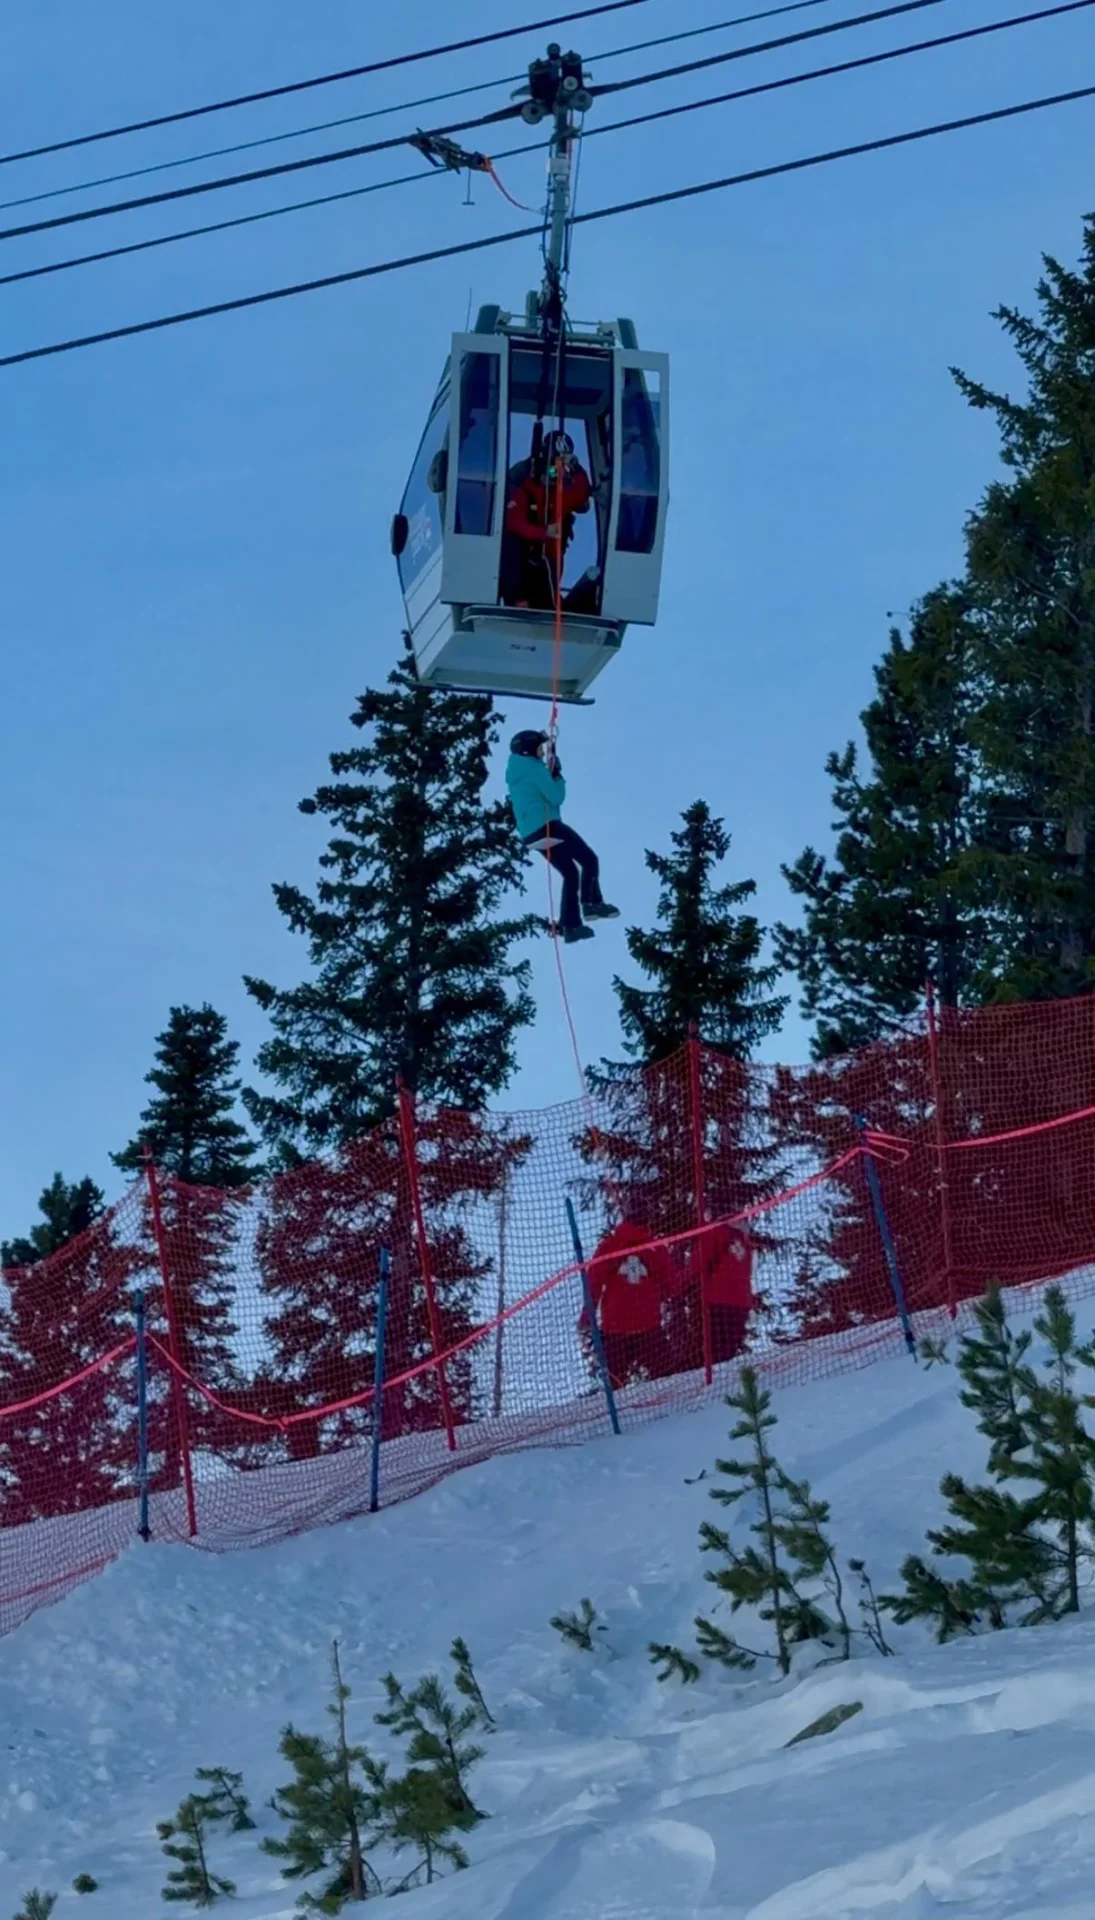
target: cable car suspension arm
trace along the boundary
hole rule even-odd
[[[509,193],[497,173],[492,158],[479,152],[466,150],[449,137],[419,130],[407,140],[436,169],[469,174],[479,172],[487,175],[507,200],[518,210],[531,213],[537,211],[518,201]]]

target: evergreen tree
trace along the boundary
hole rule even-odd
[[[147,1146],[159,1169],[190,1185],[222,1189],[244,1187],[255,1178],[255,1148],[234,1112],[241,1083],[235,1076],[239,1044],[228,1039],[226,1019],[206,1003],[199,1007],[172,1007],[167,1026],[156,1040],[156,1063],[145,1080],[158,1091],[141,1114],[138,1135],[112,1160],[123,1171],[141,1172]]]
[[[763,961],[764,932],[753,914],[738,911],[756,892],[753,881],[721,882],[717,871],[729,852],[730,836],[702,800],[686,809],[668,855],[647,851],[646,863],[660,882],[657,921],[651,929],[629,928],[626,944],[646,984],[614,982],[626,1050],[634,1064],[605,1064],[589,1077],[600,1099],[597,1124],[582,1141],[583,1158],[595,1173],[582,1194],[586,1206],[599,1203],[607,1185],[617,1209],[656,1237],[736,1214],[777,1192],[785,1177],[766,1114],[767,1085],[751,1072],[748,1061],[761,1040],[778,1027],[787,1001],[770,992],[779,969]],[[692,1284],[667,1301],[660,1358],[650,1357],[656,1371],[686,1371],[702,1363],[703,1333],[699,1287]],[[699,1037],[698,1088],[683,1050],[692,1033]],[[764,1252],[776,1245],[770,1231],[758,1227],[753,1242]],[[696,1132],[702,1140],[703,1189],[697,1193]]]
[[[930,1619],[941,1641],[956,1631],[1007,1627],[1018,1609],[1018,1625],[1034,1625],[1079,1610],[1081,1565],[1095,1557],[1095,1442],[1086,1430],[1073,1380],[1078,1366],[1095,1364],[1095,1355],[1076,1346],[1074,1319],[1058,1286],[1048,1288],[1033,1331],[1048,1349],[1048,1361],[1040,1371],[1027,1360],[1030,1337],[1011,1337],[1001,1295],[993,1296],[979,1308],[977,1333],[963,1339],[959,1360],[964,1403],[977,1412],[979,1428],[990,1441],[989,1465],[994,1485],[970,1487],[959,1475],[946,1474],[940,1488],[949,1508],[949,1523],[927,1534],[935,1557],[965,1561],[969,1570],[953,1580],[929,1570],[917,1555],[903,1567],[904,1593],[882,1600],[897,1620]],[[1022,1498],[1009,1490],[1009,1482],[1024,1486]]]
[[[207,1821],[228,1823],[230,1831],[237,1833],[254,1829],[255,1823],[250,1813],[249,1801],[243,1790],[243,1774],[220,1768],[197,1768],[196,1778],[206,1785],[207,1791],[195,1797]]]
[[[1027,1357],[1033,1336],[1028,1330],[1015,1334],[1009,1325],[1004,1298],[996,1287],[974,1306],[975,1327],[962,1337],[957,1366],[963,1385],[960,1402],[976,1414],[979,1430],[990,1440],[989,1469],[994,1475],[1003,1471],[1011,1460],[1031,1443],[1023,1406],[1031,1378]]]
[[[378,1796],[375,1830],[377,1838],[397,1854],[413,1849],[418,1857],[411,1869],[390,1891],[399,1894],[418,1884],[432,1884],[437,1877],[439,1865],[446,1864],[459,1871],[468,1867],[468,1855],[453,1835],[456,1823],[441,1775],[432,1768],[411,1767],[406,1774],[393,1780],[384,1775]]]
[[[15,1916],[15,1920],[50,1920],[58,1899],[57,1894],[34,1888],[24,1898],[20,1912]]]
[[[388,1705],[375,1715],[376,1722],[407,1742],[406,1753],[413,1769],[426,1767],[438,1782],[454,1828],[468,1832],[485,1817],[473,1804],[467,1785],[469,1772],[484,1757],[484,1749],[467,1737],[482,1720],[474,1701],[462,1710],[449,1700],[437,1675],[426,1675],[409,1694],[391,1672],[383,1678]]]
[[[384,690],[363,695],[352,721],[371,735],[363,746],[331,755],[332,778],[301,809],[326,816],[333,829],[314,898],[293,885],[275,886],[275,899],[290,927],[307,938],[313,978],[289,990],[249,977],[247,988],[271,1018],[275,1036],[259,1050],[258,1067],[278,1086],[278,1094],[247,1093],[247,1107],[269,1141],[280,1149],[314,1151],[346,1143],[393,1112],[397,1075],[417,1094],[476,1112],[505,1085],[513,1069],[515,1036],[532,1017],[527,961],[514,961],[511,950],[536,924],[532,916],[498,918],[503,897],[521,886],[524,856],[504,802],[484,804],[480,796],[501,722],[487,697],[430,692],[417,683],[410,644]]]
[[[970,850],[964,863],[991,887],[1010,926],[1009,946],[995,967],[995,997],[1033,999],[1088,992],[1095,980],[1095,616],[1095,215],[1085,222],[1080,264],[1073,270],[1046,256],[1033,317],[1004,306],[996,314],[1025,373],[1026,396],[1017,400],[956,372],[958,384],[972,406],[996,416],[1006,475],[989,486],[967,529],[967,573],[985,692],[973,732],[989,800],[1003,830],[989,847]]]
[[[450,1654],[454,1667],[454,1683],[457,1691],[472,1703],[478,1716],[479,1722],[486,1731],[496,1731],[496,1723],[488,1707],[474,1669],[470,1652],[462,1637],[457,1637],[452,1642]]]
[[[739,1548],[726,1530],[704,1521],[699,1532],[702,1551],[718,1554],[725,1564],[706,1571],[705,1578],[730,1599],[732,1613],[747,1605],[773,1628],[775,1659],[785,1677],[790,1671],[795,1643],[831,1637],[834,1625],[804,1583],[830,1582],[836,1559],[821,1529],[829,1509],[814,1500],[806,1483],[796,1483],[784,1474],[770,1448],[767,1436],[776,1424],[769,1393],[761,1387],[753,1368],[745,1367],[737,1392],[726,1401],[739,1416],[729,1436],[747,1443],[747,1457],[716,1461],[717,1471],[731,1482],[730,1487],[712,1487],[709,1497],[728,1508],[749,1497],[759,1511],[749,1530],[753,1540]],[[729,1666],[750,1669],[762,1655],[744,1646],[702,1616],[696,1621],[701,1651]],[[851,1639],[844,1619],[846,1642]]]
[[[285,1838],[267,1838],[261,1843],[265,1852],[286,1863],[281,1872],[290,1880],[324,1872],[328,1877],[320,1894],[303,1893],[297,1903],[301,1911],[336,1915],[347,1901],[363,1901],[382,1888],[367,1856],[368,1835],[378,1813],[377,1782],[381,1778],[365,1749],[349,1740],[346,1713],[350,1692],[342,1677],[337,1641],[333,1653],[333,1698],[327,1710],[336,1727],[332,1741],[287,1727],[282,1734],[281,1753],[294,1770],[294,1779],[275,1794],[275,1810],[289,1824]]]
[[[528,1144],[509,1129],[474,1118],[512,1071],[515,1036],[532,1015],[527,962],[512,959],[512,947],[534,924],[532,917],[498,918],[504,894],[521,884],[524,856],[505,806],[479,798],[500,723],[488,699],[428,692],[417,683],[410,650],[383,690],[363,695],[353,722],[368,732],[366,745],[330,756],[333,779],[302,806],[327,817],[333,829],[315,898],[289,885],[274,888],[278,906],[309,944],[313,978],[291,991],[249,979],[248,988],[271,1016],[275,1036],[260,1050],[259,1064],[280,1092],[245,1095],[249,1109],[282,1160],[325,1149],[328,1157],[274,1183],[258,1239],[263,1288],[271,1303],[276,1364],[254,1389],[262,1411],[273,1414],[345,1399],[368,1388],[373,1378],[377,1259],[381,1243],[391,1250],[388,1375],[410,1370],[434,1351],[416,1213],[395,1107],[397,1074],[423,1100],[455,1102],[465,1113],[417,1111],[419,1182],[443,1347],[459,1344],[474,1325],[476,1297],[491,1268],[471,1240],[463,1219],[475,1197],[493,1195]],[[385,1435],[441,1424],[440,1385],[432,1371],[385,1399]],[[315,1454],[345,1444],[369,1425],[370,1413],[352,1408],[329,1420],[290,1428],[289,1446]],[[468,1420],[475,1412],[475,1369],[467,1352],[446,1365],[445,1386],[453,1419]]]
[[[835,848],[829,859],[809,847],[783,873],[802,908],[802,924],[777,928],[779,962],[800,979],[802,1014],[816,1022],[814,1057],[827,1059],[885,1036],[922,1006],[926,979],[935,979],[944,1005],[977,1004],[989,956],[991,925],[972,875],[961,873],[961,856],[984,835],[971,733],[980,693],[968,599],[962,587],[941,586],[915,607],[907,642],[894,629],[886,655],[875,670],[876,696],[861,714],[866,768],[854,743],[830,755],[825,767],[833,789]]]
[[[132,1484],[131,1387],[124,1368],[102,1367],[66,1393],[50,1393],[129,1340],[134,1325],[128,1285],[147,1257],[124,1236],[124,1224],[101,1209],[101,1195],[89,1180],[70,1186],[58,1176],[42,1197],[43,1220],[25,1240],[8,1244],[4,1256],[16,1255],[0,1310],[0,1404],[32,1403],[24,1413],[0,1424],[0,1525],[11,1526],[100,1507],[130,1492]]]
[[[762,962],[763,932],[754,915],[735,911],[756,893],[753,880],[717,884],[714,872],[729,853],[730,835],[702,800],[684,811],[682,828],[670,835],[674,852],[666,855],[647,850],[645,863],[660,883],[657,924],[652,930],[628,929],[628,952],[650,985],[638,986],[614,980],[627,1054],[649,1066],[677,1053],[695,1026],[710,1049],[743,1062],[751,1056],[762,1039],[778,1029],[787,1001],[771,993],[780,967]]]
[[[160,1825],[158,1829],[164,1854],[179,1864],[169,1871],[162,1897],[166,1902],[186,1902],[201,1908],[212,1907],[220,1896],[232,1896],[236,1890],[234,1883],[213,1872],[208,1861],[206,1829],[207,1811],[196,1797],[190,1796],[183,1801],[173,1819]]]
[[[581,1599],[579,1611],[560,1612],[550,1618],[549,1625],[558,1632],[566,1644],[583,1651],[593,1653],[596,1649],[594,1634],[607,1632],[604,1624],[599,1622],[596,1609],[589,1598]]]
[[[149,1148],[157,1169],[165,1254],[173,1292],[181,1364],[208,1388],[221,1395],[238,1396],[244,1388],[237,1351],[235,1313],[238,1244],[246,1198],[243,1191],[256,1176],[255,1148],[235,1113],[240,1081],[235,1076],[239,1044],[227,1038],[227,1021],[207,1003],[199,1007],[174,1007],[156,1042],[155,1063],[145,1079],[156,1091],[141,1115],[138,1134],[112,1159],[122,1171],[140,1172]],[[162,1380],[150,1398],[150,1447],[155,1488],[177,1488],[181,1473],[181,1446],[169,1382]],[[236,1461],[249,1456],[254,1440],[243,1427],[205,1400],[192,1396],[191,1439],[202,1449]],[[166,1327],[166,1305],[152,1289],[150,1324],[163,1338]],[[155,1228],[150,1206],[146,1206],[144,1229],[151,1266],[156,1264]]]
[[[39,1197],[39,1211],[42,1218],[31,1227],[27,1235],[0,1243],[0,1268],[14,1268],[31,1265],[56,1253],[83,1234],[105,1211],[104,1196],[96,1184],[89,1178],[70,1184],[59,1171]]]

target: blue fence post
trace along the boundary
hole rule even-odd
[[[376,1513],[379,1507],[380,1452],[382,1435],[386,1332],[391,1258],[389,1249],[385,1246],[380,1253],[379,1277],[376,1324],[371,1473],[369,1512]]]
[[[139,1513],[138,1534],[146,1542],[150,1539],[149,1510],[148,1420],[147,1313],[146,1294],[140,1289],[135,1296],[137,1399],[138,1482]]]
[[[600,1375],[610,1421],[614,1434],[619,1435],[621,1431],[615,1397],[608,1368],[600,1329],[598,1325],[575,1212],[572,1201],[568,1195],[565,1202],[576,1261],[580,1270],[585,1307],[597,1365]]]
[[[917,1357],[915,1337],[908,1310],[893,1238],[886,1211],[875,1161],[866,1143],[868,1126],[865,1115],[855,1115],[855,1125],[860,1136],[867,1182],[877,1227],[882,1244],[890,1281],[908,1350],[915,1362]]]

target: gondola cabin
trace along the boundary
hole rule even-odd
[[[481,309],[474,332],[456,335],[391,535],[421,682],[433,687],[578,702],[619,649],[628,624],[653,625],[656,619],[668,498],[668,358],[639,350],[633,326],[626,319],[585,329],[568,323],[562,352],[546,344],[532,312],[519,321],[493,307]],[[565,429],[589,485],[588,505],[573,514],[560,585],[529,591],[506,508],[555,429]]]

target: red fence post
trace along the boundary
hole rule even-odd
[[[430,1258],[418,1173],[416,1146],[416,1126],[414,1100],[400,1078],[397,1083],[401,1137],[412,1203],[419,1257],[426,1296],[431,1339],[434,1351],[444,1425],[449,1451],[456,1451],[455,1429],[445,1370],[442,1358],[443,1348],[441,1328]]]
[[[161,1206],[158,1176],[151,1148],[146,1145],[144,1151],[145,1168],[153,1226],[165,1303],[169,1348],[176,1367],[181,1369],[184,1363]],[[181,1374],[172,1369],[171,1390],[180,1447],[189,1536],[195,1538],[198,1531],[185,1388]]]
[[[692,1139],[694,1195],[697,1225],[702,1229],[707,1223],[703,1135],[702,1083],[702,1051],[696,1021],[690,1021],[688,1044],[690,1087],[690,1115]],[[696,1244],[702,1330],[705,1383],[710,1385],[713,1377],[713,1349],[710,1314],[705,1296],[702,1239],[700,1235]]]
[[[934,984],[929,980],[926,987],[930,1067],[933,1090],[934,1123],[940,1192],[942,1233],[948,1304],[952,1319],[956,1317],[957,1310],[950,1212],[949,1187],[946,1165],[947,1146],[942,1084],[939,1026],[937,1022]]]

